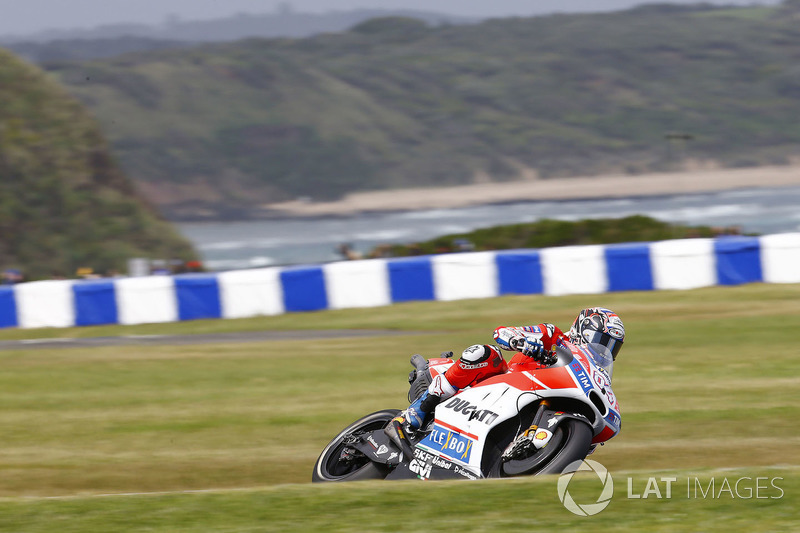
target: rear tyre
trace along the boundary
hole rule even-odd
[[[324,449],[315,464],[312,477],[312,482],[352,481],[374,479],[383,479],[388,473],[388,467],[372,462],[365,456],[347,445],[344,441],[345,436],[355,433],[366,433],[381,429],[387,426],[389,422],[401,412],[396,409],[387,409],[370,414],[354,422],[341,431]],[[351,450],[356,453],[346,453]]]
[[[592,428],[586,423],[576,419],[566,419],[556,428],[550,441],[544,448],[537,450],[528,457],[501,462],[498,466],[496,474],[500,477],[508,477],[524,475],[533,475],[561,473],[566,466],[575,461],[584,459],[589,451],[593,435]]]

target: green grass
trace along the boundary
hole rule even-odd
[[[557,525],[571,529],[589,525],[627,530],[797,529],[800,466],[797,394],[800,368],[795,336],[800,317],[800,285],[758,285],[679,292],[628,293],[559,297],[531,296],[455,302],[427,302],[364,310],[345,310],[240,320],[58,330],[2,331],[0,338],[233,331],[264,329],[388,328],[418,332],[409,336],[260,343],[7,350],[0,352],[0,531],[342,531],[357,528],[364,531],[425,529],[518,530]],[[612,471],[617,485],[611,507],[591,519],[573,516],[557,500],[554,478],[467,483],[369,483],[334,486],[309,485],[312,465],[322,448],[339,429],[362,414],[386,407],[405,407],[410,354],[417,352],[430,356],[489,340],[494,326],[551,319],[565,328],[579,308],[597,303],[615,308],[625,320],[629,336],[615,371],[614,385],[623,410],[623,433],[591,456]],[[693,478],[783,477],[781,499],[695,498],[683,498],[627,500],[625,479],[631,474],[640,493],[651,475]],[[99,497],[104,494],[211,490],[202,493]]]
[[[599,530],[628,531],[792,531],[799,523],[800,472],[796,469],[737,469],[720,471],[684,471],[658,472],[654,477],[675,477],[669,499],[661,481],[661,500],[654,494],[645,499],[628,499],[628,478],[631,478],[632,494],[641,495],[650,475],[622,473],[614,474],[614,496],[606,509],[591,518],[582,517],[569,513],[558,500],[555,476],[496,482],[368,482],[346,485],[285,485],[247,490],[177,494],[80,497],[49,500],[0,500],[0,530],[42,532],[104,531],[191,532],[226,531],[246,532],[321,531],[472,531],[481,532],[547,530],[555,528],[559,531]],[[596,477],[570,482],[569,490],[576,502],[587,503],[597,498]],[[740,482],[739,498],[718,490],[726,478],[731,486],[740,478],[753,478]],[[711,479],[715,481],[714,498],[708,489]],[[757,476],[761,479],[757,500],[755,489]],[[695,486],[704,487],[705,497]]]

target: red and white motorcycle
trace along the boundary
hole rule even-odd
[[[621,425],[620,408],[611,386],[613,358],[599,346],[582,347],[565,342],[556,348],[557,362],[544,369],[535,364],[517,365],[510,372],[489,378],[439,404],[420,430],[399,448],[384,434],[383,429],[400,411],[396,409],[378,411],[353,422],[338,434],[323,450],[314,467],[312,479],[316,482],[373,479],[471,479],[559,473],[572,462],[586,457],[598,444],[602,444],[618,434]],[[413,401],[426,390],[433,377],[446,371],[455,362],[450,358],[435,358],[427,361],[420,355],[414,355],[410,361],[415,368],[409,376],[409,401]]]

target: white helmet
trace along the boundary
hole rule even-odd
[[[624,341],[625,335],[624,325],[617,314],[606,308],[595,307],[582,310],[578,315],[568,333],[571,341],[576,344],[583,346],[589,346],[598,351],[610,353],[612,361],[616,359]]]

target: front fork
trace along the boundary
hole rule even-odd
[[[553,433],[548,430],[539,429],[540,424],[549,406],[548,400],[544,400],[540,403],[531,425],[519,435],[510,444],[502,455],[502,460],[505,461],[516,459],[521,459],[529,456],[537,450],[542,448],[551,438]]]
[[[525,430],[511,443],[502,456],[503,460],[526,458],[532,453],[545,447],[553,437],[553,432],[564,419],[577,419],[589,423],[588,419],[580,413],[559,411],[552,408],[547,400],[542,400],[533,419],[531,426]]]

